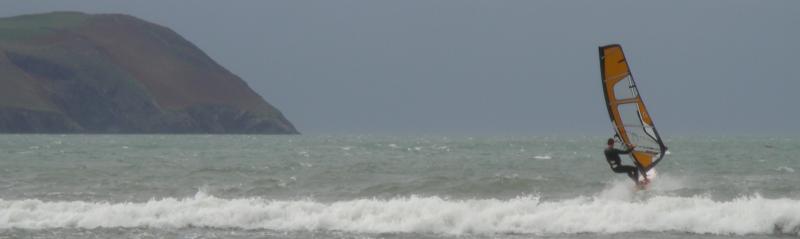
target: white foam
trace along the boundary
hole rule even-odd
[[[34,199],[24,200],[0,200],[0,228],[24,228],[31,229],[64,228],[133,227],[174,228],[197,227],[292,230],[331,230],[378,233],[405,232],[453,234],[529,233],[534,234],[611,233],[642,231],[671,231],[728,235],[784,233],[797,234],[800,229],[800,201],[791,199],[768,199],[755,195],[727,201],[715,201],[705,197],[680,197],[658,196],[640,200],[630,200],[598,197],[582,197],[557,201],[543,201],[533,196],[502,200],[494,199],[450,200],[437,197],[410,197],[390,199],[364,199],[326,203],[309,200],[284,201],[255,198],[223,199],[201,193],[193,197],[180,199],[169,198],[137,203],[123,203],[68,201],[47,202]]]
[[[534,159],[543,160],[549,160],[553,158],[549,155],[537,155],[533,157]]]
[[[630,201],[634,199],[635,193],[635,187],[632,180],[617,180],[607,185],[605,189],[598,194],[597,198],[602,200],[617,201]]]
[[[650,194],[659,195],[684,188],[686,189],[684,181],[686,179],[672,177],[670,174],[660,174],[659,178],[651,178],[652,180],[649,185],[647,190],[639,192],[640,191],[630,179],[618,179],[608,183],[605,189],[599,193],[595,197],[603,200],[626,201],[640,200],[644,195],[641,194]]]
[[[452,150],[447,146],[446,145],[444,146],[433,145],[432,148],[436,150],[439,150],[449,152]]]
[[[313,164],[309,163],[301,162],[298,163],[303,167],[309,168],[313,167]]]
[[[780,166],[782,167],[779,167],[775,170],[782,172],[793,173],[796,171],[793,168],[784,166]]]
[[[297,154],[303,157],[308,158],[310,157],[310,153],[307,151],[301,151],[297,152]]]

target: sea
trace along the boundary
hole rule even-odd
[[[611,172],[602,153],[607,136],[501,136],[283,135],[0,135],[0,238],[432,238],[800,238],[800,137],[742,136],[665,136],[669,152],[657,168],[657,175],[648,190],[637,190],[626,176]]]

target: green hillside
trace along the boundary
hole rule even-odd
[[[222,67],[191,43],[170,29],[129,16],[117,14],[100,14],[92,15],[74,12],[56,12],[45,14],[27,15],[0,19],[0,83],[7,87],[0,88],[0,132],[42,133],[53,132],[98,133],[267,133],[272,134],[297,133],[291,123],[276,109],[250,88],[237,76]]]

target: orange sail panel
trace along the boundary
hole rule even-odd
[[[600,47],[599,51],[602,82],[606,104],[610,118],[619,140],[628,145],[636,145],[635,150],[630,154],[642,172],[647,172],[657,164],[664,156],[666,148],[659,135],[640,95],[621,47],[615,44]]]

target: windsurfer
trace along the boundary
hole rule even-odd
[[[610,166],[613,172],[618,173],[625,173],[638,185],[647,184],[649,180],[645,177],[643,183],[638,180],[639,176],[639,172],[638,167],[626,165],[621,164],[620,154],[628,154],[632,152],[635,147],[634,145],[628,145],[628,150],[621,150],[614,148],[615,139],[609,138],[607,142],[607,147],[604,151],[606,159]]]

